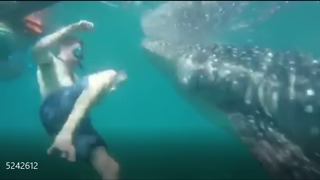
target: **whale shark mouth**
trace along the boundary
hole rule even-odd
[[[285,178],[296,179],[312,179],[320,177],[320,169],[318,163],[305,154],[302,148],[293,141],[283,132],[282,127],[275,118],[277,113],[278,105],[280,97],[274,97],[274,89],[272,89],[275,79],[267,81],[265,76],[259,76],[263,72],[248,70],[248,66],[241,66],[241,63],[236,65],[231,65],[230,60],[223,59],[228,51],[230,51],[219,45],[211,45],[211,46],[196,44],[179,43],[161,39],[151,38],[146,38],[142,43],[143,48],[151,55],[150,59],[155,62],[157,67],[163,69],[167,69],[164,72],[171,75],[170,77],[180,90],[184,90],[189,99],[191,97],[199,100],[191,102],[202,107],[210,105],[212,112],[216,108],[222,110],[228,117],[233,128],[255,156],[268,171],[277,179]],[[239,79],[245,72],[256,78],[249,79],[259,85],[255,86],[249,91],[246,87],[250,87],[249,82]],[[208,69],[208,67],[216,69],[215,75],[203,73],[203,69]],[[272,50],[264,51],[256,48],[257,53],[268,55]],[[215,93],[215,98],[210,95]]]

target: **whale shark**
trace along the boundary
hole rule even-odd
[[[225,122],[225,127],[230,123],[243,141],[249,146],[251,151],[270,172],[278,178],[315,178],[320,177],[319,160],[319,133],[319,109],[320,101],[318,92],[320,87],[320,62],[297,52],[275,52],[270,49],[255,47],[236,47],[229,45],[217,45],[208,46],[180,44],[171,43],[167,41],[145,39],[142,44],[145,50],[151,54],[150,58],[172,81],[177,88],[181,92],[197,107],[207,114],[215,109],[220,110],[228,116],[229,122]]]
[[[320,139],[320,89],[320,61],[309,55],[296,51],[277,51],[269,48],[221,43],[208,43],[178,40],[172,40],[158,36],[153,36],[149,31],[142,42],[142,46],[152,63],[166,75],[179,92],[203,113],[212,118],[214,122],[235,132],[248,147],[251,152],[268,172],[276,179],[288,178],[293,179],[320,179],[320,147],[318,143]],[[228,117],[228,122],[222,122],[213,118],[216,109]]]

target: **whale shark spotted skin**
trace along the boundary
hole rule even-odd
[[[229,122],[241,138],[243,142],[247,144],[251,151],[262,164],[275,178],[308,179],[315,179],[320,178],[319,158],[320,148],[320,63],[311,57],[295,51],[276,52],[270,49],[258,47],[249,47],[217,44],[207,45],[181,43],[174,41],[154,39],[146,37],[142,44],[143,48],[151,55],[150,60],[166,73],[182,93],[188,96],[196,106],[213,110],[218,109],[228,116]]]

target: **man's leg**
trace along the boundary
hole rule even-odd
[[[119,165],[107,152],[105,147],[101,146],[100,146],[93,149],[91,159],[91,163],[95,170],[101,175],[103,180],[115,180],[119,179]]]

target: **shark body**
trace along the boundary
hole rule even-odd
[[[145,50],[152,55],[151,59],[171,79],[174,84],[195,106],[208,111],[217,109],[227,115],[230,123],[255,156],[275,178],[308,179],[316,179],[320,177],[319,158],[320,123],[319,119],[320,115],[320,62],[311,57],[295,51],[277,52],[267,48],[253,47],[239,47],[231,45],[214,44],[210,45],[192,44],[173,42],[167,40],[151,39],[146,38],[142,44]]]

